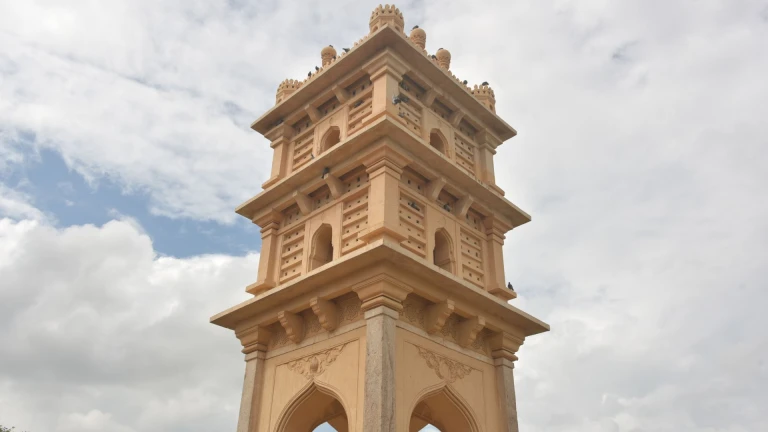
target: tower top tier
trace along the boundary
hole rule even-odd
[[[278,86],[276,94],[276,105],[254,122],[250,127],[265,136],[273,129],[292,118],[308,104],[317,106],[334,93],[333,88],[341,83],[352,82],[361,76],[361,72],[376,54],[387,49],[403,61],[404,73],[417,84],[430,101],[439,100],[441,104],[450,106],[451,111],[460,111],[464,119],[476,130],[484,130],[498,138],[498,144],[516,135],[516,130],[496,115],[496,102],[494,92],[487,82],[472,84],[455,76],[450,69],[452,57],[448,49],[440,48],[432,54],[426,50],[427,31],[414,25],[406,36],[403,13],[393,5],[379,5],[372,11],[369,22],[369,33],[348,48],[326,46],[321,49],[321,61],[318,66],[312,65],[304,79],[286,79]]]

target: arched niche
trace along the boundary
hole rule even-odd
[[[333,257],[333,235],[331,226],[328,224],[324,224],[316,230],[311,242],[310,257],[309,261],[310,271],[320,267],[332,261]]]
[[[442,228],[435,232],[433,255],[433,263],[437,266],[451,273],[455,273],[455,261],[453,243],[448,232]]]
[[[321,145],[320,152],[324,152],[336,145],[340,142],[340,128],[333,126],[327,131],[321,141]]]
[[[280,415],[275,432],[308,432],[313,431],[321,425],[327,423],[338,432],[349,432],[348,420],[344,406],[337,392],[333,389],[317,382],[311,381],[292,399]]]
[[[463,399],[451,386],[446,384],[437,388],[426,391],[418,400],[413,409],[409,424],[409,432],[418,432],[430,425],[442,432],[480,432],[475,416],[471,409]]]
[[[437,129],[433,129],[430,133],[429,142],[430,145],[441,153],[447,156],[447,140],[443,134]]]

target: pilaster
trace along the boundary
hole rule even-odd
[[[277,239],[277,234],[283,214],[279,212],[272,210],[252,221],[256,224],[261,227],[261,233],[262,245],[260,255],[257,281],[246,288],[246,292],[256,295],[277,285],[276,272],[276,265]]]
[[[514,379],[514,363],[517,359],[515,353],[523,343],[523,339],[507,333],[501,332],[492,337],[489,341],[492,353],[491,354],[494,360],[499,407],[502,414],[502,432],[519,432]]]
[[[504,268],[503,255],[503,246],[506,232],[512,229],[512,226],[496,217],[491,216],[485,218],[486,237],[488,241],[488,262],[487,269],[490,277],[489,277],[486,288],[490,293],[505,300],[516,298],[516,294],[507,288]]]
[[[400,93],[399,84],[402,80],[404,74],[408,72],[409,66],[391,51],[387,50],[385,52],[364,66],[363,69],[367,71],[373,86],[372,105],[372,114],[364,121],[364,125],[372,122],[385,115],[397,116],[397,110],[393,103],[393,98]]]
[[[359,234],[359,238],[369,243],[381,240],[388,241],[398,244],[407,237],[399,229],[399,218],[400,178],[404,168],[411,160],[394,150],[386,141],[362,161],[369,176],[369,205],[368,228]]]
[[[487,184],[492,189],[504,197],[504,191],[496,185],[493,157],[496,153],[496,149],[501,143],[500,139],[486,129],[477,133],[475,137],[478,143],[478,150],[479,178]]]
[[[287,151],[290,141],[293,136],[293,128],[283,122],[268,132],[265,137],[271,141],[270,146],[273,150],[273,157],[270,178],[261,185],[265,189],[270,187],[286,176],[287,172]]]
[[[243,326],[243,328],[237,329],[235,333],[243,346],[242,351],[245,355],[246,365],[237,432],[252,432],[256,430],[259,420],[259,409],[261,405],[261,396],[263,392],[264,369],[267,347],[271,333],[259,326]]]
[[[366,323],[366,354],[363,410],[363,431],[394,432],[396,428],[396,368],[395,364],[396,352],[396,324],[405,299],[410,289],[389,276],[381,274],[353,288],[361,299]]]

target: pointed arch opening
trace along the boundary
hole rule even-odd
[[[441,228],[436,231],[435,234],[433,256],[433,263],[437,266],[451,273],[455,273],[455,261],[452,241],[449,235],[445,229]]]
[[[447,147],[446,143],[447,141],[443,135],[437,129],[431,130],[429,141],[430,146],[431,146],[446,156]]]
[[[437,430],[441,432],[476,432],[480,431],[472,411],[463,399],[448,384],[424,394],[414,407],[409,424],[409,432],[432,431]]]
[[[288,405],[281,414],[278,419],[276,431],[281,432],[316,431],[328,431],[329,427],[339,432],[349,432],[349,423],[343,403],[333,390],[315,382],[310,382]]]
[[[333,258],[333,240],[332,229],[329,224],[323,224],[315,233],[312,240],[309,264],[310,266],[309,271],[313,270],[331,262]]]
[[[336,145],[340,142],[340,129],[337,127],[331,127],[326,133],[321,142],[321,146],[320,153],[324,152]]]

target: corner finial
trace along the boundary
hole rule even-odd
[[[278,104],[287,98],[300,87],[302,83],[300,81],[292,79],[287,79],[279,84],[276,94],[276,104]]]
[[[369,23],[370,33],[373,33],[385,25],[389,25],[399,32],[404,32],[404,20],[403,15],[397,7],[393,5],[386,4],[385,6],[380,5],[374,9],[371,15]]]
[[[330,46],[325,47],[321,50],[321,54],[322,66],[325,67],[329,65],[333,60],[336,57],[337,53],[335,49],[332,45],[328,45]]]
[[[418,26],[414,26],[410,33],[409,38],[412,42],[421,48],[422,50],[425,49],[426,43],[426,32]]]
[[[471,92],[479,102],[486,106],[489,110],[495,113],[495,109],[496,101],[494,92],[487,82],[483,82],[480,86],[475,85]]]
[[[451,55],[449,51],[441,47],[436,53],[436,57],[439,64],[441,68],[448,70],[450,69]]]

